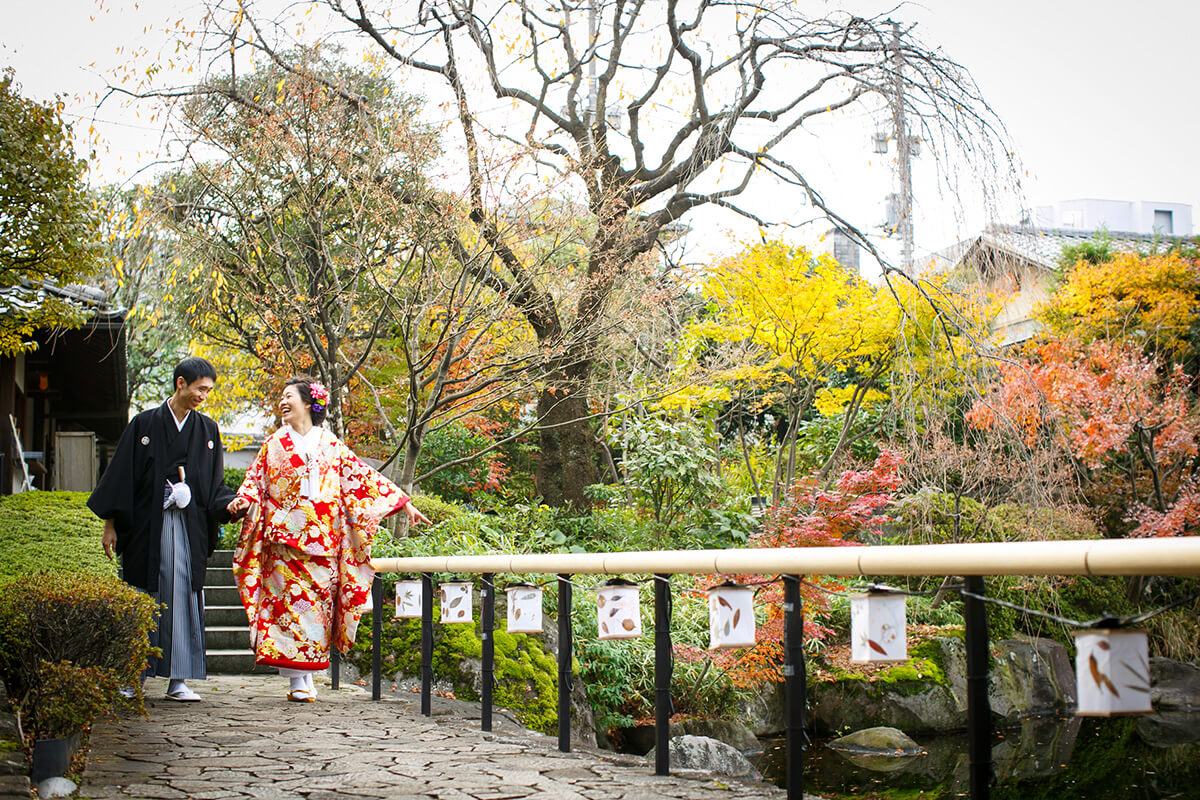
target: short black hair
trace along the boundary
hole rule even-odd
[[[189,356],[178,363],[174,371],[172,382],[173,390],[177,385],[178,379],[182,377],[188,386],[203,377],[207,377],[216,382],[217,374],[213,365],[207,360],[201,357]]]
[[[291,377],[284,386],[295,386],[302,400],[309,408],[313,425],[322,425],[327,417],[328,409],[328,398],[321,404],[319,409],[313,406],[314,401],[311,392],[311,385],[318,382],[315,378],[305,375]]]

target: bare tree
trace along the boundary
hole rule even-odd
[[[552,364],[538,402],[540,434],[539,488],[548,503],[583,505],[583,488],[594,480],[596,458],[589,417],[593,367],[604,343],[611,298],[637,257],[654,249],[672,224],[707,206],[765,224],[787,220],[802,199],[872,252],[876,250],[856,226],[828,205],[796,152],[795,142],[815,121],[901,93],[906,111],[931,151],[948,166],[965,159],[986,165],[1007,164],[1002,128],[963,67],[883,17],[811,16],[797,3],[617,0],[488,2],[425,0],[404,14],[368,0],[313,0],[308,4],[351,26],[348,33],[323,34],[370,48],[432,91],[444,91],[451,119],[447,125],[463,155],[458,176],[466,185],[472,234],[488,245],[493,257],[475,261],[473,274],[522,316]],[[563,295],[531,266],[503,219],[508,186],[499,184],[487,158],[503,145],[524,156],[539,180],[553,181],[581,203],[592,219],[592,231],[577,265],[578,291]],[[213,52],[250,49],[276,57],[295,33],[287,18],[260,18],[253,2],[216,0],[204,39]]]

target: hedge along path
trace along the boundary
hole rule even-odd
[[[315,703],[289,703],[284,699],[282,679],[276,676],[224,675],[194,685],[204,699],[201,703],[174,703],[161,699],[166,681],[155,679],[146,683],[148,717],[101,721],[93,729],[88,767],[80,782],[79,797],[220,800],[255,797],[352,798],[437,798],[441,800],[635,800],[778,800],[785,792],[772,786],[704,775],[659,777],[649,774],[646,759],[594,751],[558,752],[555,739],[528,731],[499,716],[493,733],[479,732],[477,706],[436,697],[431,720],[420,716],[417,695],[385,695],[381,702],[370,702],[368,693],[354,686],[334,692],[319,678],[320,696]]]

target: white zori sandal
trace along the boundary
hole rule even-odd
[[[317,692],[311,674],[300,677],[290,679],[290,687],[287,693],[288,700],[294,702],[316,702]]]
[[[199,702],[202,698],[185,684],[181,684],[168,691],[165,697],[168,700],[179,702]]]

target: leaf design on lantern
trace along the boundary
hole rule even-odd
[[[520,598],[524,601],[531,601],[535,600],[537,596],[536,593],[529,593],[525,594],[523,598]]]
[[[1119,692],[1107,675],[1100,670],[1094,654],[1089,654],[1089,669],[1096,686],[1102,690],[1105,686],[1109,689],[1115,697],[1119,697]],[[1108,644],[1105,642],[1100,642],[1100,644]]]
[[[602,609],[606,604],[606,598],[602,595],[598,595],[597,599],[597,603],[598,607]]]
[[[1124,661],[1120,662],[1139,683],[1137,684],[1124,684],[1129,688],[1139,691],[1149,691],[1149,678],[1144,669],[1140,669],[1136,666]]]
[[[464,618],[466,615],[466,611],[463,609],[459,609],[457,613],[459,618]]]
[[[627,631],[631,631],[635,628],[635,624],[632,619],[625,618],[627,619],[622,620],[622,627]]]
[[[732,625],[735,629],[738,625],[740,620],[740,609],[736,609],[734,613],[732,621]]]
[[[608,630],[607,622],[602,622],[601,625],[601,629],[605,634],[609,633],[609,628]]]
[[[449,603],[449,608],[454,608],[460,605],[464,597],[460,595],[452,599]]]
[[[521,615],[521,609],[519,606],[514,608],[514,611],[513,615],[514,619],[519,619]]]
[[[875,651],[882,655],[888,655],[887,650],[878,643],[872,639],[867,638],[867,642],[870,648]]]
[[[718,596],[717,599],[720,606],[727,608],[731,608],[730,604],[724,597]]]
[[[613,606],[609,613],[610,618],[617,614],[621,611],[620,607]]]
[[[724,624],[724,634],[727,638],[731,632],[731,624],[727,619]]]
[[[1101,649],[1106,650],[1106,651],[1111,649],[1111,646],[1109,642],[1104,640],[1097,641],[1097,646]]]

